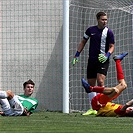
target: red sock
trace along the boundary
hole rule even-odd
[[[105,87],[97,86],[93,86],[95,87],[90,86],[91,91],[93,92],[102,93]]]
[[[125,79],[124,78],[124,76],[121,64],[121,61],[120,60],[116,60],[116,64],[117,76],[117,80]]]

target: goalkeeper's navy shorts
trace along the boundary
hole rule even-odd
[[[106,76],[107,74],[108,69],[109,65],[109,61],[108,59],[105,63],[101,63],[98,61],[93,61],[88,59],[87,72],[87,79],[96,78],[97,77],[97,73],[98,73],[102,74]]]

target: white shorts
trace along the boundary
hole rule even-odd
[[[0,102],[2,110],[6,116],[19,116],[23,114],[24,108],[21,103],[18,99],[18,95],[14,95],[14,97],[10,100],[8,102],[7,98],[3,99],[0,99]]]

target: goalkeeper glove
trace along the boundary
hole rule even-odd
[[[78,58],[80,54],[81,53],[77,51],[72,61],[72,65],[74,65],[78,62]]]
[[[99,54],[99,57],[98,58],[99,62],[103,63],[106,62],[106,61],[110,56],[111,55],[110,52],[105,53],[107,54]]]

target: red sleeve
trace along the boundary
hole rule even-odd
[[[119,115],[122,116],[126,115],[125,114],[125,111],[121,111],[121,109],[123,106],[124,105],[120,105],[114,112]]]

